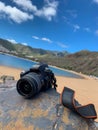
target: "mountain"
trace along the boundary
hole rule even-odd
[[[3,39],[0,39],[0,51],[7,53],[9,53],[23,57],[34,58],[42,56],[40,57],[42,57],[46,55],[49,56],[64,56],[68,54],[69,53],[65,51],[65,52],[52,51],[41,49],[33,48],[29,46],[27,46],[20,44],[15,44]],[[2,49],[3,47],[3,51]]]
[[[85,73],[85,74],[98,76],[98,52],[92,52],[85,50],[83,50],[81,51],[71,55],[69,55],[65,57],[67,64],[67,66],[71,67],[71,69],[76,71],[79,72]]]
[[[75,54],[69,54],[65,56],[61,57],[46,57],[42,58],[44,57],[39,58],[39,61],[48,63],[48,64],[60,67],[61,68],[62,68],[75,71],[81,73],[83,73],[89,75],[93,75],[98,77],[98,52],[91,52],[87,50],[82,50],[82,51],[74,53]]]
[[[75,53],[73,54],[71,54],[65,51],[64,52],[52,51],[40,49],[29,47],[31,46],[25,46],[21,44],[15,44],[3,39],[0,39],[0,52],[7,53],[19,56],[20,57],[28,58],[32,60],[36,60],[40,62],[45,62],[49,64],[49,65],[53,65],[61,68],[72,70],[78,72],[84,73],[85,74],[98,76],[98,52],[92,52],[87,50],[83,50]]]

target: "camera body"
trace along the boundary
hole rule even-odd
[[[33,67],[26,71],[21,73],[20,75],[20,79],[18,81],[16,86],[17,88],[18,93],[26,98],[31,98],[35,95],[41,91],[44,91],[50,88],[52,88],[52,86],[53,84],[55,89],[57,85],[56,84],[56,78],[54,77],[54,73],[50,70],[47,64],[40,63],[33,66]]]

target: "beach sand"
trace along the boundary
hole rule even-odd
[[[20,76],[20,72],[23,70],[19,69],[9,67],[1,66],[0,66],[0,77],[3,75],[14,76],[15,80],[18,80]]]
[[[63,89],[64,85],[66,87],[72,88],[71,89],[75,90],[76,94],[75,92],[75,97],[78,102],[83,105],[90,104],[88,103],[93,103],[95,106],[95,108],[98,115],[98,80],[95,80],[95,79],[85,75],[81,74],[78,74],[83,76],[86,78],[82,79],[73,78],[58,76],[56,76],[58,88],[57,89],[58,92],[61,93]],[[20,75],[20,72],[23,70],[8,67],[2,66],[0,66],[0,76],[4,75],[8,75],[16,77],[15,78],[15,80],[18,80]],[[98,119],[94,120],[98,122]]]

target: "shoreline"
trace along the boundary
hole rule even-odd
[[[55,66],[51,65],[48,66],[55,68],[56,68],[60,70],[66,71],[80,76],[84,78],[91,78],[95,79],[93,78],[98,79],[98,77],[94,76],[90,76],[82,73],[80,72],[81,73],[71,70],[69,70]],[[21,58],[23,57],[16,56],[12,54],[4,53],[0,52],[0,54],[8,55],[11,56],[21,59],[25,60],[36,63],[40,63],[39,62],[31,60],[26,58]],[[10,68],[14,68],[16,67],[12,67]],[[20,68],[15,68],[18,69]],[[10,67],[9,65],[8,67]],[[0,66],[1,66],[1,65],[0,64]],[[6,65],[5,64],[5,66],[6,66]],[[64,77],[65,77],[65,76],[64,75]]]
[[[0,52],[0,54],[5,55],[11,56],[21,59],[33,62],[37,63],[39,62],[35,61],[25,58],[13,55],[13,54],[4,53]]]
[[[81,78],[85,78],[79,74],[79,73],[65,69],[55,66],[51,65],[48,65],[48,66],[53,68],[56,69],[54,68],[65,71],[65,73],[68,72],[74,74],[75,74]],[[1,55],[6,55],[18,58],[24,60],[29,61],[35,63],[36,64],[41,62],[38,62],[24,58],[16,56],[9,54],[3,53],[5,54],[1,53],[3,54]],[[22,68],[15,67],[11,66],[7,65],[9,66],[5,65],[3,66],[7,67],[5,66],[10,67],[20,69],[22,69]],[[57,75],[62,76],[64,75],[59,75],[59,74]],[[73,76],[73,78],[77,78],[75,77]],[[68,77],[70,77],[69,75]],[[23,69],[23,70],[24,70],[25,69]],[[66,76],[66,75],[65,74],[65,76]]]
[[[83,74],[81,75],[80,73],[70,70],[69,70],[55,66],[51,65],[48,65],[48,66],[59,69],[60,70],[66,71],[70,73],[76,74],[76,75],[81,77],[82,79],[82,77],[85,78],[85,75]],[[30,59],[20,57],[10,54],[0,52],[0,54],[5,55],[11,56],[14,57],[28,61],[36,63],[40,63],[32,60],[28,60]],[[7,66],[8,67],[19,69],[21,68],[16,67],[18,68],[11,66]],[[6,67],[6,65],[4,65],[5,67]],[[58,75],[61,76],[63,75]],[[1,64],[1,66],[2,66],[2,65]],[[64,75],[64,77],[65,77],[65,76]]]
[[[81,79],[69,77],[59,76],[56,75],[55,77],[56,77],[58,88],[57,86],[57,90],[60,94],[61,93],[64,87],[68,87],[72,89],[76,92],[75,97],[76,100],[79,101],[80,104],[85,105],[91,103],[93,103],[95,106],[96,111],[98,114],[98,100],[97,102],[98,96],[98,80],[96,80],[87,76],[85,77],[87,78]],[[16,81],[17,80],[20,78],[20,74],[22,70],[20,69],[18,69],[10,67],[4,66],[0,66],[0,78],[3,75],[7,75],[14,76]],[[94,120],[98,122],[98,119]]]
[[[84,78],[85,79],[93,79],[91,78],[95,79],[92,77],[91,77],[88,75],[81,73],[71,70],[69,70],[55,66],[49,65],[50,66],[58,69],[72,73],[80,76]],[[60,76],[62,77],[66,77],[68,76]],[[73,78],[74,77],[67,77],[69,78]],[[98,78],[97,76],[96,79]],[[94,77],[95,77],[95,76],[94,75]]]

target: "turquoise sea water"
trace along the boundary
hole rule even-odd
[[[21,69],[26,70],[27,70],[33,66],[33,65],[37,63],[35,62],[21,58],[20,58],[13,56],[4,54],[0,54],[0,65],[5,66],[7,66]],[[49,68],[54,72],[55,76],[56,75],[69,77],[78,78],[84,78],[78,75],[67,71],[52,67]]]

